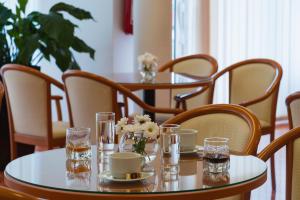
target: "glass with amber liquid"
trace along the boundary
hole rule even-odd
[[[229,148],[228,144],[229,140],[228,138],[216,137],[212,137],[210,138],[205,138],[204,141],[204,150],[203,165],[203,169],[205,172],[214,173],[221,173],[228,172],[230,165],[230,161]]]
[[[67,159],[76,160],[83,160],[90,159],[91,157],[91,129],[89,128],[68,128],[66,132],[66,153]]]

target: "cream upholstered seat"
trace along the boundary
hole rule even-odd
[[[160,72],[167,71],[186,74],[196,76],[209,77],[216,73],[218,69],[218,65],[216,60],[212,57],[208,55],[202,54],[197,54],[178,58],[173,60],[160,67],[159,70]],[[180,108],[181,106],[184,110],[191,109],[204,105],[211,104],[212,102],[212,95],[213,87],[201,87],[199,88],[172,89],[170,91],[170,99],[169,106],[174,107]],[[158,93],[157,98],[159,98]]]
[[[95,120],[97,112],[116,112],[116,120],[119,120],[122,115],[122,111],[120,105],[117,101],[117,93],[121,94],[130,99],[145,110],[155,113],[158,112],[176,114],[183,111],[179,109],[159,108],[150,106],[146,104],[142,101],[129,90],[121,85],[105,78],[94,74],[82,71],[76,70],[69,70],[63,74],[63,79],[65,86],[70,117],[70,122],[71,126],[82,127],[87,127],[91,128],[92,132],[92,143],[96,143],[96,125]],[[125,101],[125,110],[129,110]],[[124,115],[128,114],[126,111]]]
[[[284,146],[286,146],[286,156],[287,154],[286,163],[286,200],[296,200],[300,199],[300,156],[299,158],[300,150],[300,127],[297,127],[284,134],[275,140],[264,149],[262,151],[258,156],[263,160],[266,161],[271,157],[280,149]]]
[[[249,59],[232,65],[226,68],[215,75],[214,76],[214,82],[223,75],[227,73],[229,74],[229,103],[242,105],[250,109],[257,117],[260,121],[262,132],[262,134],[270,134],[270,140],[273,141],[275,137],[275,129],[276,111],[278,94],[282,73],[282,67],[276,62],[269,59]],[[272,189],[276,190],[275,172],[274,157],[271,161]]]
[[[296,92],[294,93],[293,93],[286,98],[286,102],[288,114],[289,124],[290,129],[300,126],[300,92]]]
[[[166,121],[165,124],[180,124],[181,128],[190,128],[198,130],[197,140],[197,144],[203,145],[204,138],[209,137],[225,137],[230,139],[229,147],[233,152],[237,152],[245,154],[256,155],[257,148],[260,138],[260,125],[258,119],[247,109],[243,107],[238,105],[222,104],[214,104],[210,105],[207,105],[194,109],[184,112]]]
[[[24,66],[12,64],[8,64],[1,68],[1,74],[4,82],[6,98],[7,99],[9,123],[10,127],[11,158],[14,159],[17,155],[16,143],[23,143],[38,146],[44,146],[47,150],[57,146],[63,147],[65,143],[65,130],[67,126],[67,123],[57,122],[59,123],[52,123],[51,104],[51,90],[50,86],[53,85],[63,90],[64,89],[62,84],[48,76],[36,70]]]

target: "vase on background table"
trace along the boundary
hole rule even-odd
[[[138,55],[138,60],[140,73],[142,77],[142,82],[149,82],[153,80],[155,78],[157,69],[157,57],[149,53],[146,53],[139,56]]]

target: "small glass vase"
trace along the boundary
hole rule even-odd
[[[159,145],[157,139],[155,138],[146,137],[144,136],[144,132],[137,132],[133,133],[127,132],[129,133],[124,133],[121,137],[119,145],[119,151],[122,152],[135,152],[141,154],[145,159],[145,163],[149,163],[155,160],[157,154],[159,149]]]
[[[144,82],[148,82],[153,80],[156,76],[156,73],[157,63],[154,63],[150,64],[141,64],[140,67],[140,73],[142,77],[142,81]]]

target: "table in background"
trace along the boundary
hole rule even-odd
[[[83,199],[87,200],[96,199],[149,199],[153,200],[157,199],[183,199],[187,200],[198,199],[212,199],[225,197],[250,191],[262,185],[267,180],[267,167],[265,162],[253,156],[243,156],[231,155],[230,160],[230,169],[228,174],[222,175],[220,181],[216,182],[211,176],[204,176],[202,166],[203,163],[201,157],[197,154],[182,156],[181,155],[179,177],[177,181],[163,181],[161,177],[160,159],[159,156],[152,163],[155,170],[153,176],[141,182],[127,183],[118,183],[106,181],[98,177],[98,171],[102,171],[104,166],[101,162],[98,166],[95,146],[93,149],[93,155],[91,163],[91,174],[85,185],[80,187],[72,185],[72,182],[67,175],[66,169],[70,167],[66,160],[65,149],[57,149],[28,155],[17,159],[9,163],[5,170],[5,184],[14,189],[29,193],[38,197],[49,199]]]
[[[143,90],[144,92],[143,98],[145,103],[150,105],[155,106],[155,89],[163,89],[194,88],[211,84],[212,79],[209,77],[204,77],[192,76],[190,75],[171,72],[158,72],[155,78],[151,81],[147,82],[143,82],[141,76],[138,72],[136,73],[124,73],[104,74],[104,76],[112,80],[121,84],[132,91]],[[154,113],[145,112],[145,114],[149,114],[154,122],[155,120]]]

